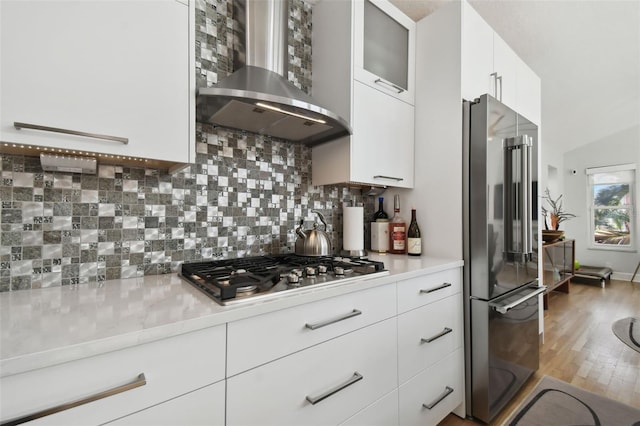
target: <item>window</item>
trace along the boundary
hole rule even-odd
[[[589,232],[591,236],[590,248],[624,250],[634,250],[637,245],[634,234],[635,224],[634,202],[635,198],[635,173],[636,167],[633,163],[627,165],[593,168],[587,169],[588,181],[588,197],[590,218],[589,225]]]

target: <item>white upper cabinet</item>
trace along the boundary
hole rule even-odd
[[[414,178],[415,23],[389,2],[382,0],[355,0],[350,2],[342,1],[322,1],[315,5],[313,11],[313,96],[319,103],[340,115],[348,121],[354,133],[350,136],[314,147],[312,181],[315,186],[350,182],[371,185],[413,188]]]
[[[387,1],[381,0],[354,1],[354,75],[355,79],[413,105],[414,101],[415,61],[415,22],[401,12]]]
[[[177,0],[146,0],[48,1],[31,1],[3,0],[1,4],[1,102],[0,141],[11,143],[89,152],[185,163],[192,161],[195,154],[192,149],[192,95],[190,85],[194,78],[191,65],[190,6]],[[115,136],[117,140],[26,128],[16,129],[15,122],[102,136]]]
[[[487,92],[495,97],[495,81],[492,75],[494,71],[493,56],[493,39],[494,31],[468,3],[462,2],[463,23],[462,27],[462,67],[461,71],[462,77],[462,98],[468,100],[472,100]],[[432,18],[437,20],[437,15]]]
[[[540,79],[513,50],[486,22],[467,2],[462,2],[462,98],[472,100],[486,93],[494,97],[535,123],[540,125]]]

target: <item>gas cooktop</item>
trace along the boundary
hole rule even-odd
[[[347,283],[367,278],[388,275],[389,271],[385,270],[382,262],[359,258],[328,256],[305,256],[290,254],[261,256],[187,263],[182,263],[179,275],[221,305],[228,305],[246,302],[253,302],[285,295],[312,287]]]

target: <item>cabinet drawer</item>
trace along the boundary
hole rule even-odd
[[[228,324],[228,347],[227,376],[231,376],[299,350],[303,349],[395,315],[395,288],[392,284],[323,300],[234,322]]]
[[[217,426],[223,426],[225,417],[225,382],[221,381],[213,384],[138,412],[108,423],[112,426],[143,426],[147,425],[152,426],[198,426],[202,425]]]
[[[399,388],[399,397],[400,425],[436,425],[458,406],[462,403],[464,393],[463,370],[463,350],[459,349],[421,373]]]
[[[398,312],[401,313],[449,296],[456,293],[461,292],[461,268],[455,268],[398,282]]]
[[[338,424],[393,390],[397,387],[396,318],[391,318],[275,361],[231,378],[227,379],[227,425],[333,425]],[[336,391],[323,399],[331,390]]]
[[[463,335],[462,324],[462,304],[461,295],[459,293],[406,313],[398,316],[398,336],[399,382],[402,383],[425,368],[433,364],[458,348],[462,346]]]
[[[356,414],[344,422],[339,425],[341,426],[393,426],[398,424],[398,391],[395,390],[385,396]]]
[[[15,375],[3,377],[0,382],[1,392],[2,421],[17,418],[86,398],[133,382],[143,373],[146,380],[146,384],[35,420],[32,424],[84,425],[101,423],[118,418],[204,386],[224,379],[225,345],[225,325],[189,333],[101,355]]]

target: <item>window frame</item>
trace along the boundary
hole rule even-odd
[[[587,182],[586,188],[587,192],[587,206],[589,217],[587,224],[587,231],[589,238],[588,248],[596,250],[632,252],[637,252],[638,243],[637,240],[637,223],[636,210],[637,188],[636,190],[637,171],[636,164],[624,164],[620,165],[586,168]],[[620,210],[625,209],[630,210],[630,229],[629,233],[630,239],[630,244],[626,246],[602,244],[597,244],[594,238],[595,230],[595,211],[598,209]],[[629,190],[630,204],[624,207],[610,206],[600,206],[595,204],[594,189],[595,184],[593,176],[599,174],[614,173],[617,172],[632,172],[632,177],[627,181],[621,182],[629,185]]]

